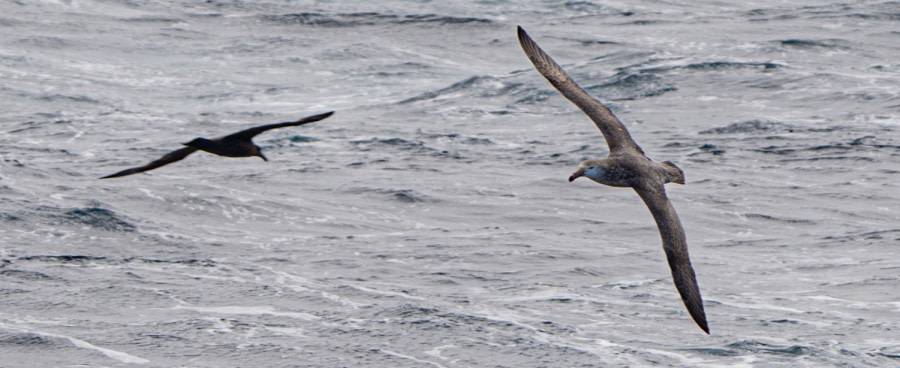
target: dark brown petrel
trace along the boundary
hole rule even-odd
[[[580,87],[561,67],[534,42],[522,28],[518,26],[518,38],[523,49],[538,71],[568,99],[586,113],[600,130],[610,148],[608,158],[583,161],[569,178],[570,182],[579,177],[585,176],[599,183],[615,187],[629,187],[634,189],[649,209],[657,224],[676,288],[694,321],[707,333],[709,332],[699,287],[689,258],[685,233],[678,217],[665,192],[664,184],[671,183],[685,184],[683,172],[671,162],[656,163],[647,158],[625,127],[610,110]]]
[[[120,177],[151,170],[183,159],[189,155],[199,150],[227,157],[247,157],[256,156],[268,161],[261,151],[260,147],[253,143],[252,138],[259,134],[268,130],[285,127],[302,125],[324,119],[332,115],[334,111],[303,118],[297,121],[269,124],[248,129],[215,139],[196,138],[189,142],[184,144],[186,147],[170,152],[159,159],[143,166],[128,169],[100,178],[102,179]]]

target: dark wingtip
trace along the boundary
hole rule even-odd
[[[700,319],[696,318],[694,318],[695,321],[700,328],[708,335],[710,335],[710,330],[704,315]]]
[[[102,177],[98,178],[101,179],[105,179],[114,178],[127,175],[127,171],[129,170],[124,170],[119,172]]]
[[[698,308],[688,308],[689,313],[695,322],[706,334],[710,335],[710,330],[707,322],[705,312],[702,305]]]
[[[315,115],[302,119],[303,120],[308,122],[312,122],[321,120],[329,117],[334,114],[334,111],[330,111],[325,113]]]
[[[330,111],[324,113],[315,115],[310,117],[310,119],[315,119],[320,120],[329,117],[334,114],[334,111]]]

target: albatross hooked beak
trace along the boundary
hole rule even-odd
[[[263,155],[261,147],[257,145],[251,143],[251,147],[250,148],[252,153],[251,154],[252,156],[256,156],[261,158],[262,159],[267,162],[269,160]]]
[[[578,178],[579,177],[584,176],[584,168],[580,168],[574,172],[569,178],[568,181],[571,182]]]

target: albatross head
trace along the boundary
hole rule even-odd
[[[602,183],[605,176],[606,168],[606,164],[600,160],[588,160],[580,163],[578,169],[567,179],[571,182],[578,178],[583,176]]]

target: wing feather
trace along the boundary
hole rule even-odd
[[[558,90],[568,99],[586,113],[601,131],[609,147],[611,154],[626,150],[631,150],[644,154],[641,149],[632,138],[626,128],[619,120],[603,103],[592,97],[583,89],[547,54],[532,40],[522,27],[518,27],[518,36],[521,46],[538,71]]]
[[[146,165],[128,169],[100,178],[103,179],[112,178],[125,176],[147,171],[178,161],[197,151],[197,148],[191,147],[186,147],[170,152],[159,159],[151,162]]]
[[[314,122],[324,119],[332,115],[335,112],[331,111],[326,113],[305,117],[297,121],[289,122],[276,123],[254,127],[227,135],[222,139],[228,139],[247,140],[251,139],[257,135],[268,130],[291,126],[296,126]]]
[[[697,283],[695,273],[690,261],[687,246],[685,233],[675,210],[668,199],[662,185],[655,186],[648,185],[643,187],[635,186],[635,190],[642,199],[655,219],[662,239],[662,243],[671,271],[675,285],[689,313],[700,328],[709,334],[709,331],[699,287]]]

